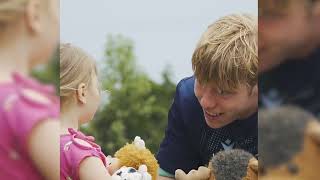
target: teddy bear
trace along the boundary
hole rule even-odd
[[[180,169],[176,170],[175,175],[176,180],[258,180],[258,162],[256,158],[251,154],[243,150],[237,149],[233,149],[231,150],[227,150],[218,152],[210,161],[208,167],[201,166],[196,170],[191,170],[187,175]]]
[[[108,170],[115,178],[119,179],[119,178],[123,179],[134,180],[149,180],[149,177],[151,177],[150,180],[156,180],[158,174],[158,170],[159,166],[157,161],[153,154],[145,146],[145,142],[138,136],[136,136],[133,143],[127,144],[116,152],[113,158],[109,156],[107,157],[109,164]]]
[[[319,175],[320,149],[320,124],[318,119],[310,113],[298,107],[287,105],[281,107],[259,110],[259,123],[258,127],[259,135],[259,179],[266,180],[289,180],[293,179],[297,180],[312,179],[320,179]]]

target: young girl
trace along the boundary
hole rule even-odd
[[[57,45],[59,28],[58,0],[1,0],[0,5],[0,108],[0,179],[31,179],[35,180],[42,179],[59,179],[59,156],[58,141],[59,133],[59,122],[56,120],[59,114],[59,101],[55,94],[53,87],[43,85],[28,76],[31,69],[36,65],[46,63]]]
[[[62,179],[83,180],[98,180],[102,179],[104,180],[111,179],[109,172],[112,174],[113,170],[107,169],[108,163],[105,156],[102,152],[100,146],[94,143],[94,138],[83,134],[78,129],[80,125],[89,121],[92,119],[99,105],[101,89],[99,88],[96,67],[94,59],[86,54],[83,50],[70,44],[60,44],[60,90],[61,110],[60,155],[60,164],[61,168],[60,177]]]

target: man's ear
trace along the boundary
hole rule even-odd
[[[37,34],[41,32],[42,31],[41,18],[41,0],[29,0],[26,6],[25,15],[25,21],[28,31],[32,33],[33,34]]]
[[[85,84],[84,83],[80,83],[78,86],[77,90],[77,94],[75,95],[77,95],[77,99],[80,103],[85,104],[86,104],[87,98],[86,99],[87,93],[87,88]]]

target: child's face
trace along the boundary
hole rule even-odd
[[[82,112],[84,113],[82,117],[80,119],[80,124],[85,123],[91,120],[94,116],[94,115],[98,108],[100,103],[101,97],[101,91],[99,87],[99,84],[98,79],[96,74],[94,74],[92,78],[91,82],[87,88],[86,97],[86,103],[82,106],[83,110]]]
[[[251,114],[256,111],[258,104],[257,89],[256,85],[249,93],[249,89],[246,85],[241,85],[236,91],[231,93],[227,92],[223,92],[219,91],[215,85],[209,83],[204,85],[200,84],[196,80],[195,82],[194,91],[197,98],[199,102],[202,107],[205,119],[207,124],[212,128],[220,128],[236,120],[245,118]]]
[[[35,47],[32,53],[31,62],[31,66],[46,62],[49,60],[53,52],[57,47],[59,39],[59,26],[60,22],[59,13],[59,1],[57,0],[47,0],[48,5],[46,7],[42,7],[45,9],[40,10],[39,14],[39,19],[32,20],[32,18],[29,23],[32,24],[32,22],[35,29],[34,29],[33,33],[30,33],[32,37]],[[31,26],[33,25],[28,25]]]

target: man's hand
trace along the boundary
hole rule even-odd
[[[187,174],[183,171],[180,169],[176,170],[175,173],[175,178],[178,180],[209,180],[211,176],[211,170],[209,168],[202,166],[201,166],[197,169],[199,170],[192,170]]]

